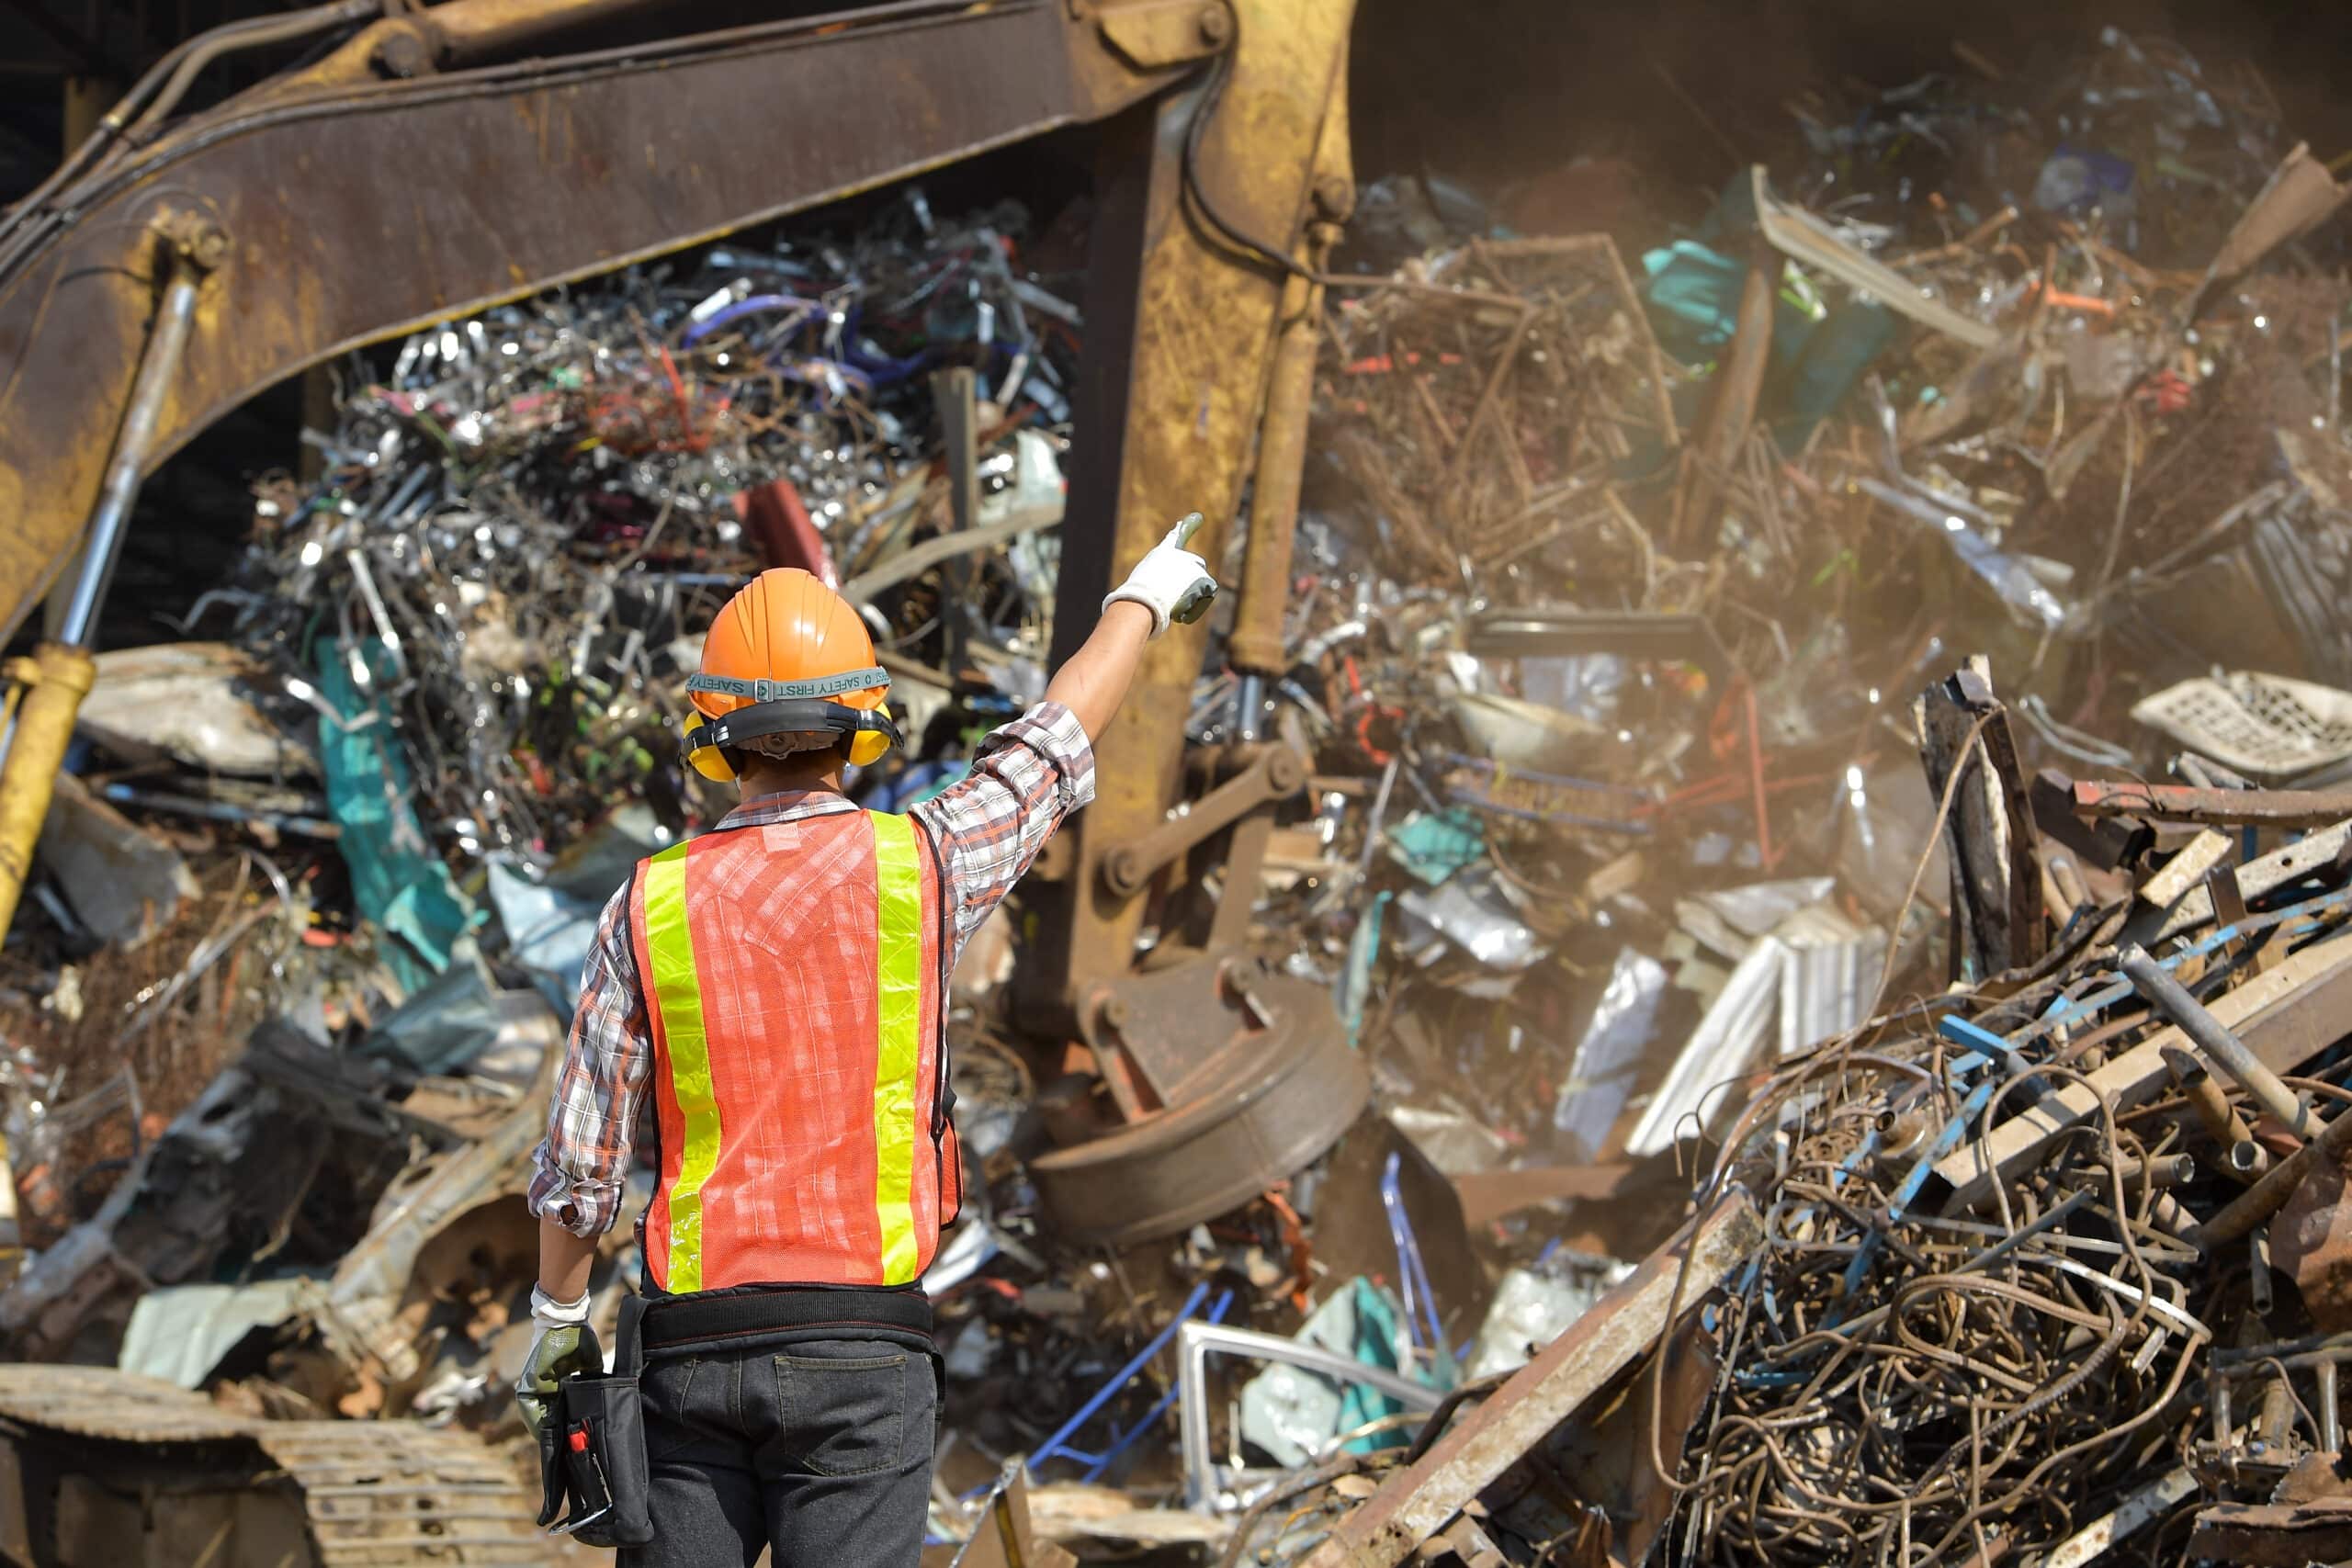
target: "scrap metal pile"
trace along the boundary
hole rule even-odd
[[[1290,985],[1328,988],[1375,1100],[1338,1145],[1236,1212],[1117,1248],[1072,1243],[1033,1168],[1073,1117],[1063,1056],[1023,1043],[1004,980],[1023,956],[1017,917],[982,931],[956,976],[951,1032],[969,1203],[929,1278],[948,1373],[933,1531],[1012,1562],[1184,1544],[1229,1564],[2063,1562],[2352,1557],[2335,1369],[2352,1320],[2340,1250],[2352,909],[2352,457],[2342,428],[2341,186],[2283,132],[2256,77],[2113,34],[2049,80],[1939,76],[1869,100],[1804,100],[1789,148],[1635,254],[1606,211],[1557,237],[1458,222],[1399,267],[1330,286],[1280,680],[1239,673],[1215,627],[1187,725],[1196,743],[1278,742],[1296,764],[1239,872],[1145,877],[1148,932],[1186,930],[1208,887],[1250,911],[1241,945]],[[913,744],[853,789],[894,809],[956,778],[975,736],[1043,689],[1078,320],[1055,243],[1010,209],[947,222],[914,196],[854,235],[719,249],[423,333],[346,376],[317,479],[264,484],[249,560],[186,625],[217,640],[107,655],[11,960],[11,1149],[30,1261],[0,1304],[14,1355],[114,1361],[201,1391],[243,1426],[389,1416],[505,1438],[532,1235],[515,1192],[591,925],[635,858],[725,808],[674,761],[680,686],[724,594],[763,564],[827,573],[873,623]],[[11,1371],[0,1420],[40,1428],[55,1390]],[[606,1314],[638,1264],[623,1230],[595,1274]],[[1430,188],[1392,180],[1367,193],[1368,230]]]

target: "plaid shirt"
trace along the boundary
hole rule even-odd
[[[654,1047],[630,930],[631,880],[608,900],[583,970],[581,998],[559,1073],[545,1140],[535,1151],[528,1209],[586,1238],[606,1232],[617,1218],[640,1106],[650,1081]],[[1087,737],[1068,707],[1045,702],[994,733],[982,745],[968,776],[910,812],[928,829],[940,852],[944,896],[955,900],[956,953],[1024,874],[1061,819],[1093,797],[1093,758]],[[715,830],[771,824],[858,808],[830,792],[797,792],[761,797],[729,812]]]

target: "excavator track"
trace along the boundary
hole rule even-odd
[[[221,1411],[201,1396],[167,1383],[98,1368],[0,1365],[0,1435],[17,1450],[12,1469],[20,1494],[32,1492],[44,1466],[53,1477],[84,1469],[109,1481],[133,1470],[175,1495],[278,1491],[298,1495],[311,1562],[324,1568],[393,1568],[404,1564],[523,1564],[547,1562],[549,1544],[535,1525],[538,1498],[499,1457],[470,1434],[401,1422],[268,1421]],[[0,1518],[17,1522],[16,1541],[0,1540],[0,1554],[36,1564],[62,1560],[22,1521],[45,1516],[43,1501],[21,1495],[0,1499]]]

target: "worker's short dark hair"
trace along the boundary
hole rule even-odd
[[[785,741],[797,738],[783,736],[754,739],[741,745],[720,748],[721,756],[734,773],[740,778],[756,759],[789,760],[794,758],[825,756],[845,766],[849,763],[854,736],[842,735],[831,738],[824,746],[811,747],[763,743]]]

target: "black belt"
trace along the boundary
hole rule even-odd
[[[853,1288],[748,1289],[650,1298],[640,1326],[645,1355],[661,1359],[695,1350],[741,1347],[782,1337],[816,1337],[814,1331],[827,1331],[827,1337],[896,1340],[928,1352],[933,1348],[933,1314],[929,1298],[919,1291]]]

